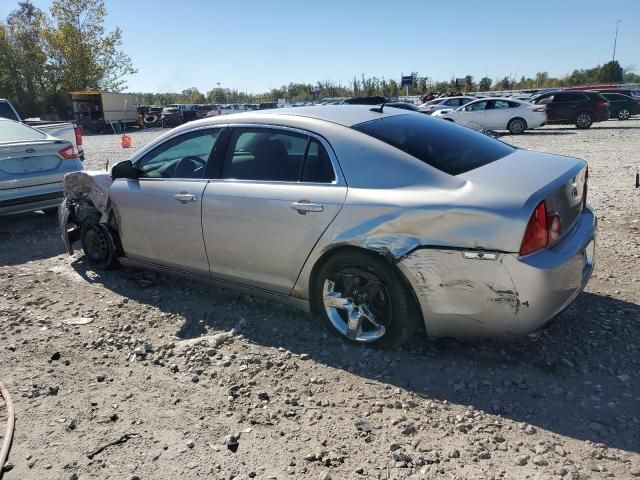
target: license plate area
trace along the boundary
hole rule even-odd
[[[583,277],[589,274],[593,268],[595,256],[595,239],[591,239],[583,251],[582,256],[584,260],[583,273]]]

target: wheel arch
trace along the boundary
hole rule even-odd
[[[520,120],[524,122],[524,128],[523,132],[527,130],[529,127],[528,128],[528,123],[525,118],[524,118],[520,116],[516,116],[509,119],[509,121],[507,123],[507,129],[509,129],[509,127],[513,121],[518,120]]]
[[[572,120],[572,123],[577,126],[575,127],[582,128],[590,128],[595,122],[596,116],[593,112],[593,111],[586,109],[583,110],[579,110],[574,116]],[[577,122],[578,117],[582,114],[588,114],[591,118],[591,124],[587,127],[578,127]]]
[[[314,264],[310,272],[308,285],[309,299],[309,306],[312,314],[319,314],[318,305],[314,304],[312,293],[318,279],[318,273],[323,264],[327,262],[331,257],[337,254],[351,251],[354,252],[364,253],[374,258],[383,258],[394,270],[398,275],[401,280],[404,287],[409,291],[414,303],[415,310],[419,320],[420,325],[424,325],[424,320],[420,303],[415,290],[401,269],[397,267],[397,260],[392,254],[387,251],[383,251],[375,250],[355,245],[338,244],[331,247],[324,252],[317,260]]]

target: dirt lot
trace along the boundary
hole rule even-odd
[[[586,158],[590,164],[590,201],[600,217],[596,269],[588,289],[559,320],[537,336],[510,343],[502,342],[416,339],[400,351],[381,351],[349,346],[329,335],[309,316],[280,305],[175,278],[128,269],[94,272],[77,252],[72,258],[64,254],[55,219],[38,213],[0,219],[0,379],[11,392],[17,411],[15,438],[5,479],[288,479],[400,479],[544,479],[631,478],[640,476],[640,203],[632,179],[640,159],[640,119],[626,122],[611,121],[581,132],[572,127],[549,127],[505,140],[522,147]],[[88,168],[96,168],[128,157],[115,136],[85,137]],[[156,137],[157,130],[131,134],[136,149]],[[4,434],[6,409],[0,405],[0,431]],[[233,331],[202,342],[188,340]]]

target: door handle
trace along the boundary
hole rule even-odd
[[[298,202],[293,202],[290,206],[292,209],[303,215],[307,213],[316,213],[324,211],[324,205],[314,204],[307,201],[300,201]]]
[[[179,193],[174,195],[174,198],[183,204],[185,204],[189,202],[194,202],[197,200],[197,196],[186,192],[181,192]]]

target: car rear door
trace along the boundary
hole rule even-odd
[[[208,166],[215,155],[221,128],[201,127],[170,138],[133,163],[139,175],[133,179],[116,179],[110,189],[110,199],[114,206],[120,239],[125,255],[130,258],[202,275],[209,277],[209,266],[203,240],[201,218],[202,197],[208,180]]]
[[[490,100],[485,111],[484,124],[486,129],[505,129],[509,118],[509,110],[510,106],[508,101],[504,100]]]
[[[202,218],[204,238],[213,277],[219,279],[284,294],[289,294],[305,261],[317,241],[336,216],[344,203],[347,187],[341,175],[332,149],[324,139],[312,133],[284,127],[238,125],[233,128],[225,156],[215,179],[210,180],[204,193]]]
[[[556,112],[559,120],[566,121],[572,121],[576,115],[580,110],[580,107],[585,105],[588,101],[588,98],[583,93],[577,92],[562,92],[554,95],[554,98],[552,103],[556,109]]]

